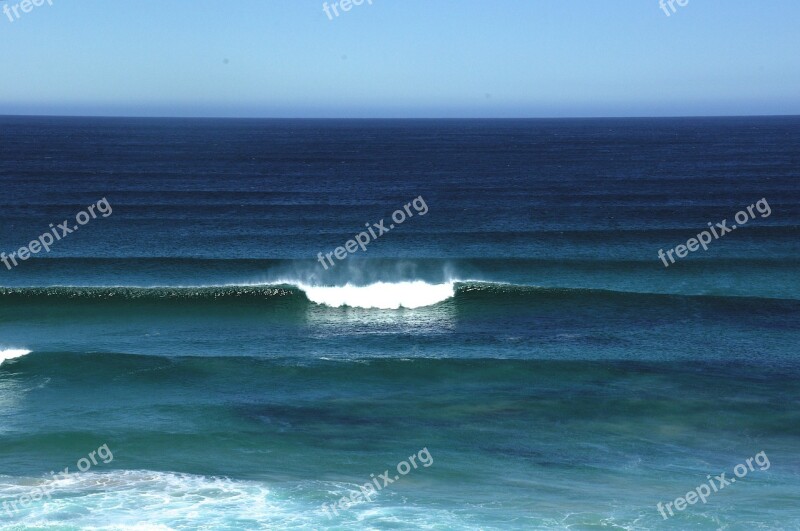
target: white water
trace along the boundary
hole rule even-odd
[[[321,504],[334,502],[359,487],[355,484],[314,480],[294,482],[274,488],[265,482],[146,470],[121,470],[74,472],[71,466],[68,478],[46,476],[41,478],[0,476],[0,500],[17,503],[18,510],[0,508],[0,529],[13,528],[65,529],[167,531],[181,529],[212,529],[222,531],[248,529],[294,529],[300,531],[328,528],[373,529],[395,528],[418,529],[429,527],[431,522],[440,523],[442,528],[465,528],[455,524],[453,515],[448,511],[409,506],[395,491],[384,491],[371,503],[362,502],[340,512],[339,518],[329,519],[321,509]],[[20,496],[33,497],[23,508],[19,503]]]
[[[150,471],[114,471],[100,474],[90,471],[85,473],[73,472],[66,478],[26,478],[0,477],[0,495],[5,500],[15,501],[24,495],[33,496],[36,501],[18,511],[4,511],[0,517],[14,524],[46,528],[61,528],[69,523],[69,528],[163,530],[196,528],[231,529],[279,527],[290,528],[297,524],[313,522],[315,516],[309,509],[284,497],[275,496],[265,484],[249,481],[236,481],[228,479]],[[3,521],[0,525],[4,530],[7,522]],[[307,513],[307,518],[297,517]]]
[[[21,357],[30,353],[31,351],[23,349],[7,349],[3,350],[0,350],[0,366],[4,362],[8,360],[15,359]]]
[[[421,281],[390,283],[380,282],[364,286],[353,286],[349,284],[342,286],[329,287],[298,285],[312,302],[333,307],[347,306],[357,308],[398,309],[399,307],[410,309],[433,305],[453,297],[455,293],[454,283],[432,284]]]

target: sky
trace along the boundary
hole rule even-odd
[[[661,8],[657,0],[366,0],[344,12],[336,0],[338,14],[325,15],[322,0],[45,0],[42,6],[20,5],[22,0],[0,0],[0,47],[0,114],[43,114],[47,115],[355,118],[680,116],[800,114],[800,3],[796,0],[688,0],[687,5]]]

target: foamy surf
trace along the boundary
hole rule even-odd
[[[275,488],[264,482],[149,470],[114,470],[116,471],[75,473],[65,479],[27,478],[0,476],[0,499],[12,501],[41,489],[51,494],[28,503],[22,510],[0,514],[0,527],[62,529],[67,523],[69,529],[114,530],[144,530],[205,529],[237,531],[243,529],[294,529],[301,531],[343,526],[374,529],[390,527],[421,528],[431,521],[440,522],[447,528],[458,528],[452,514],[443,510],[428,509],[424,511],[406,506],[395,492],[387,492],[369,503],[362,501],[330,520],[321,510],[320,505],[340,499],[359,485],[320,481],[301,481]]]
[[[28,354],[32,351],[28,350],[22,349],[6,349],[4,350],[0,350],[0,365],[9,360],[19,358]]]
[[[12,524],[46,528],[59,526],[68,521],[71,529],[132,529],[163,530],[206,527],[210,529],[287,528],[297,524],[309,524],[302,528],[312,528],[315,518],[308,507],[295,502],[287,496],[274,493],[263,483],[175,473],[140,470],[99,473],[91,472],[75,473],[64,479],[0,478],[0,495],[4,499],[14,500],[23,495],[32,494],[35,487],[42,487],[50,494],[9,515]]]
[[[439,284],[431,284],[421,281],[391,283],[380,282],[364,286],[356,286],[348,285],[330,287],[301,285],[299,286],[305,293],[309,300],[315,303],[332,307],[339,307],[346,306],[355,308],[396,309],[402,308],[411,309],[434,305],[455,296],[454,282]]]

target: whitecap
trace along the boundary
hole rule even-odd
[[[315,303],[332,307],[346,306],[356,308],[396,309],[402,308],[411,309],[434,305],[455,296],[455,283],[431,284],[421,281],[391,283],[381,282],[363,286],[356,286],[348,284],[341,286],[321,286],[299,285],[309,299]]]
[[[6,361],[22,357],[30,353],[30,350],[22,349],[5,349],[0,351],[0,366]]]

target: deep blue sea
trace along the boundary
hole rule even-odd
[[[0,250],[8,264],[0,263],[0,529],[375,529],[626,529],[800,529],[800,117],[585,120],[245,120],[0,117]],[[680,499],[724,472],[730,484],[680,508]],[[725,220],[723,234],[693,251],[674,249]],[[673,250],[674,264],[658,255]]]

